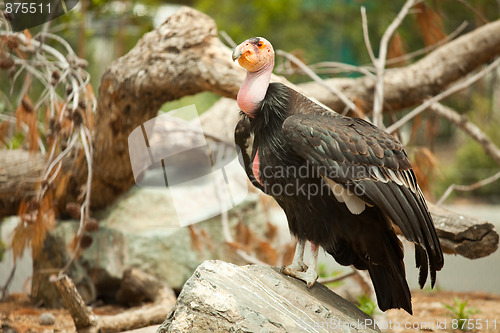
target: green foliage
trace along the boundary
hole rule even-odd
[[[362,64],[370,62],[363,38],[360,7],[365,5],[367,12],[369,34],[374,51],[378,53],[378,43],[384,31],[400,10],[403,2],[398,1],[386,2],[344,0],[257,0],[253,1],[243,0],[193,0],[193,6],[212,17],[217,23],[219,30],[224,30],[238,43],[250,37],[261,36],[270,40],[276,48],[290,52],[299,49],[305,61],[311,63],[322,61],[337,61],[355,64]],[[494,21],[497,15],[478,3],[476,13],[466,6],[448,1],[433,1],[429,0],[425,3],[442,17],[445,33],[450,33],[466,19],[469,23],[468,29],[472,30],[478,15]],[[403,22],[398,30],[408,51],[424,48],[422,33],[416,22],[415,10]],[[492,8],[497,6],[493,0],[487,0]]]
[[[240,1],[224,0],[216,2],[209,0],[196,0],[193,6],[214,18],[218,25],[219,30],[224,30],[238,43],[252,36],[261,36],[270,40],[276,48],[288,51],[301,50],[306,62],[316,62],[326,60],[353,62],[368,61],[362,38],[359,9],[360,4],[352,1],[322,1],[288,0],[280,1],[274,0]],[[379,11],[382,17],[378,16],[371,24],[372,31],[378,27],[376,22],[383,17],[391,15],[392,13]],[[392,6],[385,3],[385,7]]]
[[[444,169],[444,181],[437,185],[435,189],[437,196],[441,195],[450,184],[469,185],[493,175],[499,170],[498,164],[489,156],[485,152],[483,147],[474,140],[467,136],[461,138],[461,141],[466,141],[457,148],[456,157],[453,162]],[[487,136],[498,146],[500,146],[500,131],[498,131],[498,124],[500,121],[500,115],[498,111],[494,112],[491,97],[491,92],[488,90],[483,92],[479,91],[472,91],[468,96],[455,98],[456,109],[465,113],[466,117],[484,131]],[[479,197],[490,200],[495,201],[500,198],[500,185],[496,182],[469,192],[455,192],[454,195],[459,195],[463,197]]]
[[[9,145],[11,148],[12,149],[16,149],[21,148],[22,143],[25,141],[25,136],[23,133],[19,132],[17,132],[12,138],[9,144]]]
[[[318,266],[317,272],[319,277],[322,278],[333,278],[338,276],[342,274],[342,271],[328,271],[326,266],[324,263],[320,263]],[[343,281],[337,281],[333,282],[325,283],[325,286],[331,289],[333,289],[339,287],[343,285]]]
[[[325,278],[330,276],[329,272],[327,272],[326,265],[323,263],[319,263],[317,271],[319,278]]]
[[[462,302],[459,298],[455,296],[454,301],[455,305],[450,305],[442,303],[443,306],[448,309],[452,318],[457,319],[459,323],[466,323],[470,316],[480,312],[477,308],[470,308],[466,309],[467,304],[468,300]],[[466,331],[467,327],[463,326],[459,326],[459,330]]]
[[[370,316],[373,317],[377,308],[376,304],[374,303],[372,299],[365,294],[361,296],[357,297],[358,304],[358,308]]]
[[[7,250],[7,245],[3,242],[4,241],[0,239],[0,261],[3,261],[4,260],[4,256]]]
[[[171,111],[187,106],[194,104],[196,107],[198,114],[200,115],[210,108],[220,97],[210,92],[203,92],[198,94],[190,96],[186,96],[177,100],[165,103],[161,108],[161,112],[167,112]]]

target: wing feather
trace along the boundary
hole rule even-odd
[[[410,164],[402,145],[389,134],[360,119],[344,117],[333,113],[309,114],[296,114],[286,119],[283,125],[283,134],[291,149],[314,166],[328,169],[322,175],[352,191],[353,187],[357,189],[356,194],[361,193],[359,201],[375,205],[397,225],[407,239],[424,248],[428,253],[431,270],[431,279],[434,284],[435,271],[440,269],[443,264],[442,253],[432,220]],[[424,260],[419,252],[417,265],[423,270]],[[353,172],[353,170],[359,171],[360,167],[365,172]],[[428,273],[421,272],[421,278]]]

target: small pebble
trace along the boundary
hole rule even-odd
[[[51,313],[45,312],[40,315],[39,323],[42,325],[52,325],[54,324],[56,319],[54,315]]]

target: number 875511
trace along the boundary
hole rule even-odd
[[[20,13],[24,13],[24,14],[28,13],[35,14],[50,13],[51,8],[51,4],[50,3],[44,4],[16,2],[14,3],[6,3],[5,6],[5,12],[10,14],[11,13],[15,14]]]

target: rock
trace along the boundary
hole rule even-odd
[[[99,222],[99,230],[90,234],[93,238],[93,244],[83,251],[80,257],[73,265],[83,266],[94,283],[97,298],[114,303],[125,270],[133,267],[152,275],[173,289],[180,290],[184,283],[204,260],[219,259],[238,263],[242,263],[241,259],[234,254],[234,250],[224,244],[220,215],[208,218],[204,221],[193,225],[193,230],[178,224],[175,207],[172,203],[171,193],[166,189],[135,187],[125,194],[111,207],[95,216]],[[252,231],[261,236],[266,232],[266,224],[268,220],[255,195],[250,194],[246,200],[228,213],[228,224],[232,228],[242,219],[247,224],[252,226]],[[60,242],[62,248],[69,244],[78,227],[78,221],[64,221],[58,225],[52,233]],[[198,249],[193,245],[192,230],[199,232]],[[203,199],[198,198],[191,194],[193,203]],[[71,277],[76,282],[82,280]]]
[[[121,304],[124,304],[130,306],[135,306],[140,305],[144,302],[154,302],[159,295],[159,291],[164,285],[154,277],[135,268],[131,268],[124,271],[119,291],[116,296],[116,300]]]
[[[185,284],[174,307],[158,330],[157,333],[176,332],[318,332],[328,332],[340,330],[346,332],[379,332],[373,323],[373,319],[364,313],[355,306],[334,293],[326,287],[317,283],[309,290],[302,281],[281,274],[276,268],[254,265],[238,266],[220,261],[205,261]]]
[[[41,314],[40,317],[39,321],[40,325],[54,325],[55,323],[56,318],[55,317],[52,313],[46,312],[45,312]]]
[[[56,233],[47,233],[42,250],[38,252],[38,256],[33,261],[33,270],[31,294],[31,299],[33,303],[40,303],[49,308],[56,308],[63,307],[63,302],[55,285],[51,280],[51,276],[55,274],[69,261],[71,256],[67,251],[67,245],[70,239],[66,240]],[[72,276],[83,299],[87,302],[91,301],[94,297],[92,284],[85,271],[78,262],[74,262],[68,269],[68,273]],[[48,274],[45,272],[53,272],[53,274]]]

